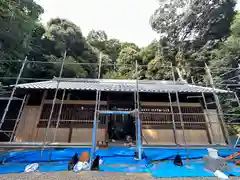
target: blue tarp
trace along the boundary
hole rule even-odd
[[[172,161],[177,154],[181,155],[182,159],[199,159],[208,153],[206,149],[174,149],[152,148],[148,148],[144,149],[144,152],[147,157],[148,158],[140,161],[134,160],[135,149],[126,147],[112,147],[105,150],[97,150],[97,156],[99,154],[104,163],[100,167],[100,171],[111,172],[125,172],[132,173],[130,172],[138,173],[147,172],[151,173],[155,177],[192,177],[190,176],[199,177],[197,176],[206,177],[213,176],[213,174],[206,171],[205,172],[203,164],[201,161],[191,162],[191,168],[181,167],[174,166]],[[68,162],[76,152],[80,155],[83,152],[90,152],[90,148],[65,148],[67,149],[55,150],[44,150],[42,154],[42,160],[41,157],[41,153],[39,150],[35,150],[20,152],[11,152],[4,154],[0,155],[0,160],[4,160],[6,164],[1,166],[0,167],[0,174],[10,173],[14,173],[23,172],[26,165],[33,163],[39,163],[40,167],[40,172],[67,171]],[[232,150],[226,149],[219,149],[219,156],[225,157],[233,153]],[[228,172],[228,175],[240,176],[240,169],[233,164],[233,172]],[[160,161],[163,160],[167,160],[169,161],[157,163],[151,164],[155,161]],[[49,162],[49,158],[51,155],[51,162]]]
[[[40,167],[39,171],[42,172],[50,172],[63,171],[67,171],[68,169],[68,162],[56,162],[52,163],[39,163]],[[29,164],[27,163],[8,163],[1,166],[0,167],[0,174],[17,173],[25,172],[24,171],[25,167]]]
[[[189,167],[184,166],[182,167],[176,166],[170,161],[166,161],[168,162],[164,162],[154,165],[150,170],[151,173],[154,178],[169,178],[188,177],[214,177],[213,173],[208,172],[204,170],[204,166],[203,163],[199,162],[200,163],[196,162],[189,163]],[[186,164],[186,162],[183,163]]]
[[[90,148],[68,148],[60,150],[44,150],[42,154],[42,160],[41,157],[41,153],[39,150],[35,150],[19,152],[10,152],[6,154],[0,155],[0,160],[5,158],[5,162],[29,163],[38,162],[45,162],[49,161],[49,157],[51,156],[51,161],[66,161],[70,160],[72,156],[76,153],[80,154],[83,152],[90,152]],[[183,159],[197,159],[201,158],[208,153],[206,149],[187,149],[189,150],[181,149],[172,149],[152,148],[148,148],[143,150],[150,161],[163,160],[172,160],[177,154],[181,155]],[[121,158],[122,157],[134,157],[135,148],[119,147],[112,147],[105,150],[97,150],[97,154],[104,158],[117,157]],[[233,153],[231,149],[219,149],[219,154],[221,157],[225,157]],[[237,152],[237,150],[234,151]]]

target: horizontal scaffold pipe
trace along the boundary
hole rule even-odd
[[[111,115],[115,114],[116,115],[127,115],[135,113],[137,111],[98,111],[99,114]]]

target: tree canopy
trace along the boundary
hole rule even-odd
[[[91,30],[85,38],[80,27],[69,20],[57,18],[50,20],[45,27],[39,20],[39,17],[44,11],[42,7],[32,0],[13,1],[11,0],[1,0],[0,9],[1,14],[0,19],[0,59],[9,61],[2,61],[0,68],[0,77],[16,77],[21,64],[10,60],[24,59],[26,55],[32,63],[28,63],[22,76],[32,78],[50,79],[54,76],[58,76],[64,52],[67,54],[63,73],[63,77],[78,77],[97,78],[97,66],[100,54],[102,55],[102,77],[111,78],[133,78],[136,76],[135,67],[135,62],[141,65],[139,68],[139,78],[144,79],[172,79],[172,72],[170,67],[174,66],[178,67],[179,71],[186,80],[202,81],[204,73],[204,69],[200,70],[190,68],[199,66],[204,67],[205,63],[209,64],[211,68],[215,67],[220,70],[213,75],[219,76],[220,72],[225,72],[227,67],[237,67],[239,54],[238,42],[239,30],[239,14],[235,15],[235,0],[173,0],[169,1],[161,0],[150,18],[150,25],[155,32],[159,33],[160,40],[154,40],[147,46],[140,48],[132,42],[122,42],[117,39],[108,37],[107,33],[103,30]],[[9,84],[15,81],[4,78],[1,82]],[[219,81],[230,76],[236,75],[239,72],[234,72],[225,77],[219,78]]]
[[[1,86],[14,83],[21,67],[21,62],[17,60],[22,60],[27,56],[29,61],[25,68],[20,82],[25,82],[36,81],[44,79],[51,79],[59,74],[60,69],[64,54],[66,54],[66,56],[62,77],[96,78],[98,71],[98,64],[100,56],[102,60],[101,77],[108,78],[122,78],[127,79],[136,78],[136,74],[140,79],[171,80],[175,74],[176,79],[180,78],[179,73],[186,81],[194,83],[207,83],[208,79],[205,78],[205,63],[209,66],[217,87],[234,89],[234,85],[240,84],[239,75],[240,43],[240,14],[234,10],[236,4],[236,0],[159,0],[159,4],[155,11],[150,18],[149,24],[155,32],[159,33],[159,39],[155,39],[149,44],[141,48],[133,42],[124,42],[115,38],[110,38],[104,30],[91,30],[85,38],[81,30],[81,24],[77,25],[69,20],[58,18],[51,19],[45,27],[38,18],[45,10],[33,0],[0,0],[0,80]],[[229,97],[222,97],[223,100],[229,100],[223,103],[223,110],[227,113],[236,113],[240,112],[240,108],[233,108],[233,103]],[[137,74],[134,66],[137,61],[139,65]],[[178,73],[172,70],[172,66],[176,68]],[[229,120],[237,119],[236,117],[227,119]]]

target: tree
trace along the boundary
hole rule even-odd
[[[239,81],[237,75],[239,74],[239,70],[231,71],[230,73],[226,73],[229,71],[229,68],[237,68],[239,63],[240,53],[240,28],[238,28],[240,25],[240,14],[237,14],[230,28],[231,32],[231,36],[227,37],[229,38],[223,42],[218,48],[213,51],[212,52],[212,61],[210,62],[210,66],[212,70],[213,75],[217,78],[217,82],[224,82],[224,84],[231,83],[231,84],[236,83],[236,85]],[[229,81],[228,80],[228,79],[233,79]],[[226,74],[224,75],[221,74]],[[232,77],[237,77],[235,78]]]
[[[24,58],[29,50],[29,43],[31,39],[32,30],[34,29],[39,16],[43,13],[42,7],[37,4],[32,0],[23,0],[19,1],[7,0],[2,0],[0,3],[0,28],[1,26],[0,35],[0,57],[4,59],[13,59]]]
[[[171,64],[170,63],[165,61],[163,57],[164,56],[155,56],[154,59],[153,59],[148,63],[147,68],[146,76],[148,79],[155,80],[172,80]]]
[[[63,55],[66,50],[67,54],[72,56],[75,57],[80,56],[84,50],[85,45],[86,47],[86,42],[79,27],[78,27],[73,23],[67,20],[63,19],[55,18],[57,19],[52,19],[48,22],[45,35],[43,36],[47,39],[53,42],[54,42],[54,50],[55,50],[54,54],[57,56],[61,56]]]
[[[109,55],[110,58],[112,63],[115,63],[118,57],[121,50],[121,44],[119,40],[115,39],[109,39],[106,43],[104,52],[108,55]]]
[[[89,32],[87,36],[87,40],[90,44],[91,45],[94,47],[95,47],[101,51],[103,51],[103,53],[106,49],[106,43],[108,39],[107,35],[104,31],[100,30],[97,31],[93,30]]]
[[[127,42],[123,42],[122,44],[121,42],[121,49],[128,48],[129,47],[137,51],[140,51],[139,47],[134,43]]]
[[[37,4],[32,0],[12,1],[14,0],[2,0],[0,3],[0,46],[0,59],[3,60],[19,60],[19,59],[23,60],[26,55],[30,52],[33,44],[31,42],[33,41],[32,36],[33,31],[37,26],[38,18],[43,12],[42,7]],[[0,77],[16,77],[20,69],[21,63],[3,61],[0,64]],[[12,83],[16,80],[4,80],[3,83]]]
[[[209,40],[220,40],[227,37],[229,33],[229,28],[232,18],[235,14],[234,9],[236,3],[235,0],[215,0],[211,1],[207,0],[194,0],[190,1],[186,0],[175,0],[173,1],[166,1],[165,3],[161,3],[160,6],[151,17],[150,21],[152,28],[156,31],[161,35],[167,37],[170,42],[175,43],[180,43],[186,41],[190,41],[194,46],[201,47],[206,44]]]
[[[239,71],[238,67],[240,55],[240,27],[240,14],[238,13],[235,17],[233,22],[230,28],[231,32],[231,35],[215,49],[211,52],[212,58],[210,62],[210,66],[212,75],[214,77],[214,81],[216,85],[216,87],[225,89],[228,88],[237,92],[239,97],[239,91],[237,90],[240,79],[239,78],[240,71]],[[225,120],[229,122],[235,122],[239,123],[239,118],[240,108],[233,94],[229,93],[230,94],[226,94],[220,95],[220,100],[223,110],[225,114],[236,114],[233,116],[225,116]],[[239,126],[234,126],[230,125],[229,129],[232,134],[238,133]]]
[[[173,1],[165,1],[161,3],[159,8],[155,12],[150,19],[150,23],[153,29],[160,34],[161,38],[160,42],[163,49],[163,55],[165,59],[170,59],[173,65],[177,65],[179,61],[175,58],[179,58],[179,54],[181,54],[181,59],[188,62],[181,62],[190,66],[199,66],[210,61],[211,50],[217,47],[218,43],[221,42],[229,36],[229,27],[234,14],[235,0],[215,0],[211,1],[207,0],[194,0],[190,1],[186,0],[175,0]],[[203,71],[195,71],[187,73],[189,78],[194,74],[198,77],[202,76]]]

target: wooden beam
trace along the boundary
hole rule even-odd
[[[141,101],[140,104],[142,106],[170,106],[170,103],[168,102],[147,102]],[[201,104],[199,103],[179,103],[181,107],[201,107]],[[172,106],[177,106],[177,103],[176,102],[172,102]]]
[[[64,99],[63,104],[83,104],[94,105],[96,101],[86,100],[65,100]],[[44,104],[52,104],[52,100],[44,100]],[[101,105],[107,105],[107,101],[101,101]],[[61,100],[59,100],[57,99],[55,104],[61,104]]]

